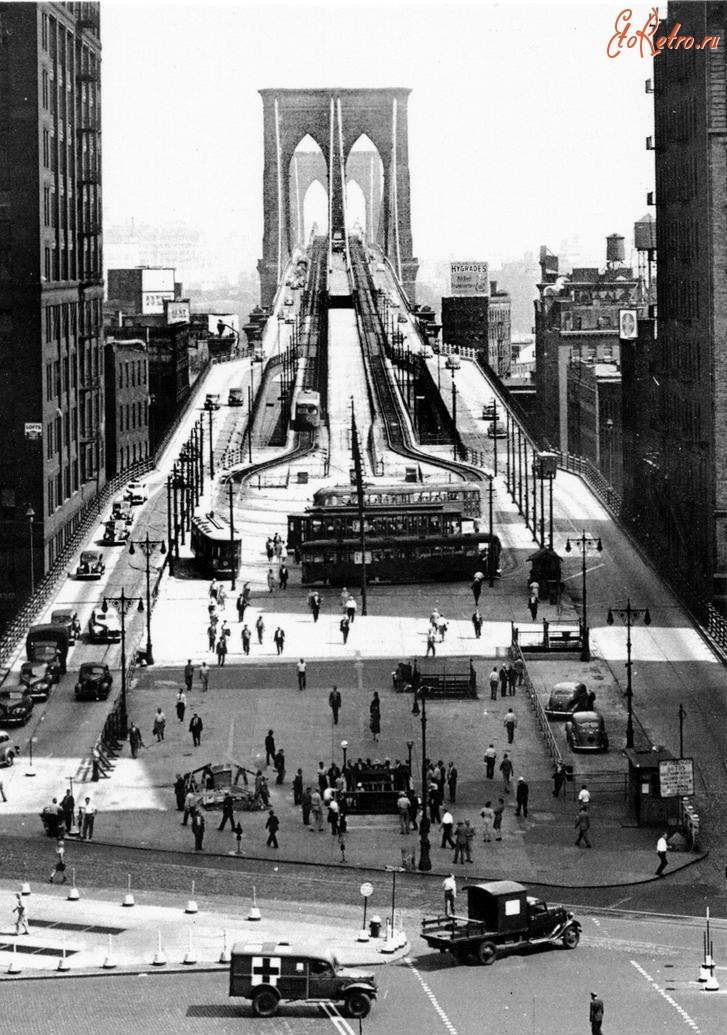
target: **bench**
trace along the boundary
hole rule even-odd
[[[477,675],[471,658],[467,669],[460,668],[448,670],[446,662],[438,666],[423,664],[421,669],[417,663],[400,662],[392,675],[394,689],[398,692],[413,692],[415,687],[426,687],[426,698],[477,698]]]

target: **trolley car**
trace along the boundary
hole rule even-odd
[[[301,388],[295,394],[293,402],[293,427],[297,430],[305,430],[318,427],[320,423],[320,396],[318,392],[310,389]]]
[[[464,530],[461,505],[423,504],[412,504],[405,508],[398,506],[372,505],[365,509],[364,526],[367,535],[386,538],[413,535],[424,537],[435,535],[444,536],[460,533]],[[302,543],[314,540],[336,540],[351,539],[360,533],[361,523],[357,509],[349,505],[336,507],[316,507],[307,509],[305,514],[288,515],[287,543],[289,548],[298,549]]]
[[[499,574],[501,545],[498,536],[474,532],[443,536],[433,536],[422,539],[417,536],[367,538],[365,557],[367,582],[398,583],[470,579],[477,568],[489,573],[491,564],[493,575]],[[350,539],[342,541],[326,540],[314,540],[301,544],[300,549],[302,584],[325,583],[333,585],[356,585],[361,583],[362,554],[359,540]]]
[[[191,523],[191,546],[199,568],[203,574],[218,578],[230,578],[239,571],[241,560],[241,536],[236,530],[231,531],[229,523],[212,511],[201,515],[193,515]]]
[[[408,507],[414,504],[459,504],[464,517],[479,518],[481,514],[480,486],[476,483],[462,481],[447,483],[438,482],[424,483],[396,483],[371,485],[364,488],[364,506],[381,505]],[[357,502],[356,489],[351,484],[319,489],[313,496],[313,507],[328,507],[355,506]]]

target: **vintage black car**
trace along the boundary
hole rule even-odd
[[[549,719],[567,719],[577,711],[591,710],[595,694],[591,694],[583,682],[564,681],[554,685],[544,712]]]
[[[130,537],[131,526],[123,520],[112,519],[105,522],[102,540],[103,544],[108,546],[121,545],[125,545]]]
[[[565,728],[567,742],[573,751],[607,751],[609,744],[603,716],[598,711],[577,711],[572,715]]]
[[[28,689],[19,687],[0,691],[0,726],[5,727],[25,725],[32,714],[34,703]]]
[[[61,676],[66,673],[69,638],[67,627],[62,624],[47,623],[31,626],[26,637],[26,656],[28,661],[41,664],[46,663],[54,682],[58,682]]]
[[[54,680],[48,665],[44,662],[24,661],[21,666],[19,677],[19,685],[27,690],[34,701],[38,700],[43,701],[49,697],[54,684]]]
[[[69,645],[73,645],[81,634],[81,627],[76,610],[73,607],[57,608],[52,611],[50,619],[51,624],[56,624],[64,626],[68,633]]]
[[[439,916],[422,921],[422,938],[431,946],[443,952],[449,952],[456,963],[463,963],[472,955],[482,964],[488,965],[493,963],[498,954],[520,950],[524,947],[560,943],[565,949],[573,949],[579,944],[581,924],[561,906],[549,906],[542,900],[529,895],[525,886],[513,881],[502,880],[469,885],[463,889],[467,899],[467,916]]]
[[[76,579],[81,580],[100,580],[105,572],[105,566],[103,554],[96,550],[86,550],[81,553],[78,565],[75,574]]]
[[[109,695],[113,681],[113,677],[107,664],[101,663],[83,663],[80,668],[78,679],[75,686],[75,694],[76,700],[88,699],[93,700],[106,699]]]

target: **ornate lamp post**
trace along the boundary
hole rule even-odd
[[[421,771],[422,793],[422,814],[420,822],[420,856],[418,867],[419,871],[430,871],[432,867],[430,852],[431,845],[428,836],[430,828],[430,822],[427,810],[427,762],[426,729],[427,724],[426,711],[426,698],[427,686],[419,685],[414,688],[414,700],[411,714],[420,715],[422,742],[422,767]]]
[[[158,546],[162,554],[166,554],[166,545],[164,540],[151,540],[147,531],[144,540],[130,540],[129,553],[134,556],[137,547],[142,551],[145,557],[146,593],[146,616],[147,634],[146,657],[147,665],[154,664],[151,634],[151,607],[150,584],[150,554]]]
[[[582,645],[580,661],[590,661],[589,632],[587,613],[587,584],[586,553],[588,548],[595,548],[598,552],[602,552],[602,543],[600,538],[596,539],[586,536],[584,531],[579,538],[566,541],[565,551],[570,553],[574,546],[580,546],[582,551]]]
[[[622,609],[609,608],[607,616],[607,625],[614,625],[614,613],[626,623],[627,633],[627,659],[626,663],[627,679],[627,688],[626,692],[627,704],[626,748],[633,748],[634,744],[633,713],[632,666],[631,653],[631,629],[632,623],[642,617],[646,626],[651,625],[651,616],[648,607],[638,609],[632,608],[629,597],[626,607]]]
[[[125,617],[132,604],[138,602],[138,610],[141,614],[144,610],[143,597],[127,596],[122,588],[120,596],[116,597],[104,597],[102,611],[107,614],[110,604],[115,608],[121,619],[121,712],[120,719],[122,731],[122,739],[126,737],[128,720],[127,699],[127,673],[125,640],[126,636]]]

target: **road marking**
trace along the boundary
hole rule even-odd
[[[443,1023],[448,1035],[458,1035],[457,1030],[451,1022],[437,1000],[434,994],[417,969],[412,961],[410,957],[405,957],[404,961],[412,971],[421,985],[434,1010],[439,1016]]]
[[[661,987],[657,983],[636,961],[630,960],[631,964],[663,999],[678,1013],[684,1022],[694,1033],[694,1035],[702,1035],[701,1030],[697,1024],[679,1004]]]
[[[351,1027],[338,1011],[336,1007],[331,1003],[324,1002],[320,1004],[322,1012],[329,1018],[340,1035],[356,1035]]]

